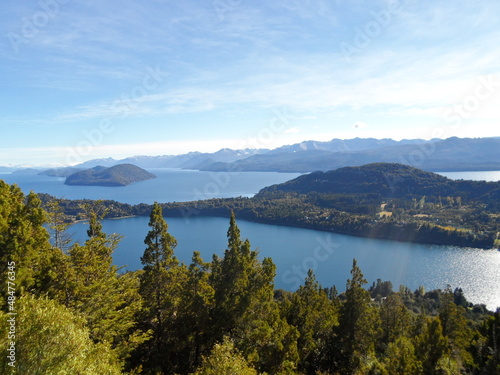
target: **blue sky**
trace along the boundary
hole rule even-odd
[[[44,0],[24,2],[5,0],[0,5],[0,72],[2,79],[0,94],[0,165],[73,164],[94,158],[112,156],[176,154],[192,151],[215,151],[221,148],[271,148],[304,140],[363,137],[390,138],[430,138],[498,136],[500,97],[500,29],[498,25],[499,1],[353,0],[349,1],[297,0],[268,2],[257,0],[174,1]]]

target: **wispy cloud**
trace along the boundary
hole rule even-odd
[[[401,11],[391,17],[348,62],[340,47],[342,42],[354,43],[357,33],[364,32],[370,22],[379,22],[376,15],[387,10],[387,1],[294,0],[287,2],[233,2],[221,18],[211,1],[167,2],[156,0],[139,3],[132,0],[121,1],[118,7],[114,1],[71,2],[60,6],[58,14],[23,45],[18,54],[14,54],[7,38],[0,39],[0,56],[4,90],[0,94],[1,122],[11,126],[20,124],[40,135],[32,139],[42,140],[44,134],[36,125],[60,127],[61,135],[52,132],[51,144],[61,144],[69,139],[79,139],[82,127],[92,128],[98,120],[105,118],[127,123],[127,129],[142,127],[145,137],[155,135],[153,124],[171,123],[173,119],[183,121],[184,126],[173,127],[168,135],[179,140],[189,134],[198,134],[208,120],[214,128],[212,133],[229,132],[228,138],[239,138],[243,131],[241,126],[233,126],[239,115],[244,124],[257,123],[254,128],[276,108],[286,107],[295,114],[294,121],[288,128],[302,131],[288,135],[317,134],[335,119],[336,131],[357,131],[364,134],[382,129],[391,134],[389,125],[404,121],[439,123],[445,111],[474,94],[478,78],[499,73],[500,49],[496,48],[500,35],[497,25],[500,2],[488,0],[479,4],[467,1],[457,2],[438,0],[428,4],[412,1]],[[39,9],[37,4],[3,2],[0,9],[10,15],[0,26],[0,34],[21,33],[23,19],[29,19]],[[495,94],[466,120],[491,124],[499,121],[499,96]],[[165,75],[161,83],[145,90],[143,81],[148,68],[158,66]],[[11,138],[1,140],[6,144],[20,142],[13,129]],[[356,121],[370,123],[368,128],[351,129]]]

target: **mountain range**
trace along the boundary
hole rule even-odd
[[[215,171],[233,170],[242,171],[260,171],[297,172],[301,173],[317,171],[326,171],[348,166],[358,166],[375,162],[396,163],[408,165],[429,171],[460,171],[483,170],[500,170],[500,137],[490,138],[458,138],[454,137],[443,140],[439,139],[426,140],[405,140],[398,142],[392,140],[362,139],[356,139],[343,141],[335,139],[327,143],[311,142],[306,142],[271,151],[263,154],[255,155],[229,163],[213,163],[200,170]]]
[[[94,159],[72,167],[52,169],[41,173],[56,176],[67,176],[76,171],[101,166],[109,167],[119,164],[133,164],[142,168],[178,168],[209,171],[256,171],[295,172],[304,173],[316,171],[326,171],[348,166],[358,166],[375,162],[398,163],[412,166],[429,171],[453,171],[500,170],[500,137],[484,138],[461,138],[454,137],[446,139],[433,139],[429,140],[415,139],[396,141],[391,139],[357,138],[344,140],[336,138],[326,142],[306,141],[273,149],[252,149],[236,150],[225,148],[213,153],[191,152],[179,155],[143,156],[134,156],[119,160],[112,158]]]
[[[419,139],[395,141],[391,139],[357,138],[347,140],[335,139],[327,142],[307,141],[270,150],[262,149],[233,150],[226,148],[213,153],[192,152],[180,155],[148,156],[136,156],[120,160],[110,158],[92,160],[76,166],[83,169],[99,165],[110,166],[121,163],[131,163],[142,168],[178,168],[208,171],[264,171],[305,173],[315,171],[325,171],[348,166],[357,166],[376,162],[397,163],[409,165],[429,171],[500,170],[500,137],[488,138],[461,138],[453,137],[444,140],[440,139],[423,140]]]

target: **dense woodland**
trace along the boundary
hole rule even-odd
[[[112,255],[120,239],[120,235],[104,233],[100,222],[109,207],[88,201],[81,208],[89,224],[87,242],[75,245],[66,235],[66,210],[55,200],[46,203],[44,208],[39,197],[32,192],[26,197],[19,188],[0,181],[0,274],[2,278],[0,340],[1,346],[0,373],[7,374],[209,374],[494,374],[500,374],[500,311],[494,313],[468,303],[460,289],[427,291],[422,287],[414,291],[402,286],[395,292],[390,282],[377,281],[367,288],[367,282],[354,259],[345,292],[339,294],[335,286],[321,287],[311,271],[297,292],[274,290],[275,267],[271,258],[261,259],[248,240],[241,238],[234,214],[229,218],[228,243],[223,256],[204,261],[195,251],[190,264],[183,264],[175,256],[176,239],[170,234],[159,203],[149,207],[150,229],[145,235],[142,270],[124,273],[112,263]],[[15,361],[5,355],[15,347]],[[7,288],[9,280],[15,283],[15,293]],[[13,330],[10,321],[12,312],[17,313]]]

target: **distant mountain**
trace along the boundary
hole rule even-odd
[[[347,166],[357,166],[376,162],[399,163],[409,165],[430,171],[500,170],[500,138],[479,138],[469,139],[451,138],[444,140],[423,141],[419,140],[407,140],[399,142],[388,140],[364,140],[356,139],[346,143],[350,147],[365,147],[365,149],[357,151],[328,151],[324,145],[319,146],[306,143],[306,148],[301,150],[300,144],[285,148],[283,152],[276,152],[280,149],[261,155],[256,155],[230,163],[216,163],[206,166],[202,170],[214,171],[227,170],[255,171],[300,172],[324,171],[336,169]],[[379,147],[375,147],[376,141],[382,141]],[[339,144],[335,139],[332,144]]]
[[[54,168],[43,171],[38,173],[38,175],[44,175],[52,177],[67,177],[77,172],[84,170],[83,168],[68,167],[65,167],[61,168]]]
[[[217,162],[229,163],[255,155],[267,152],[267,149],[255,149],[233,150],[228,148],[224,148],[216,152],[212,153],[190,152],[186,154],[176,155],[146,156],[134,156],[119,160],[111,158],[103,159],[94,159],[78,165],[75,167],[82,168],[91,168],[100,165],[108,167],[119,164],[133,164],[142,168],[173,168],[196,169],[200,169]]]
[[[313,150],[317,150],[333,152],[347,152],[360,151],[392,146],[412,144],[420,144],[437,141],[437,139],[426,141],[421,139],[405,140],[397,141],[390,139],[359,138],[345,140],[339,139],[333,139],[330,141],[325,142],[313,141],[306,141],[291,145],[283,146],[268,152],[267,155],[275,154],[308,151]]]
[[[157,177],[154,175],[141,168],[131,164],[120,164],[107,168],[103,166],[97,166],[93,168],[77,172],[67,177],[65,184],[68,185],[105,186],[125,186],[135,182],[151,179]]]
[[[119,164],[119,161],[110,157],[111,158],[106,158],[94,159],[84,162],[73,167],[76,167],[80,169],[85,169],[92,168],[98,166],[110,167]]]
[[[12,174],[21,175],[30,175],[37,174],[41,171],[39,169],[29,168],[20,168],[22,169],[18,169],[12,172]]]
[[[307,141],[270,150],[264,149],[254,149],[234,150],[225,148],[213,153],[192,152],[180,155],[144,156],[136,156],[118,160],[111,158],[90,160],[75,167],[86,169],[100,165],[108,167],[123,163],[136,165],[143,168],[178,168],[211,171],[224,171],[229,170],[254,171],[295,172],[303,173],[332,170],[347,166],[357,166],[377,162],[406,164],[429,171],[462,171],[485,170],[500,170],[500,137],[488,138],[459,138],[453,137],[445,140],[439,139],[426,140],[418,139],[408,139],[397,141],[391,139],[357,138],[345,140],[333,139],[327,142]]]

